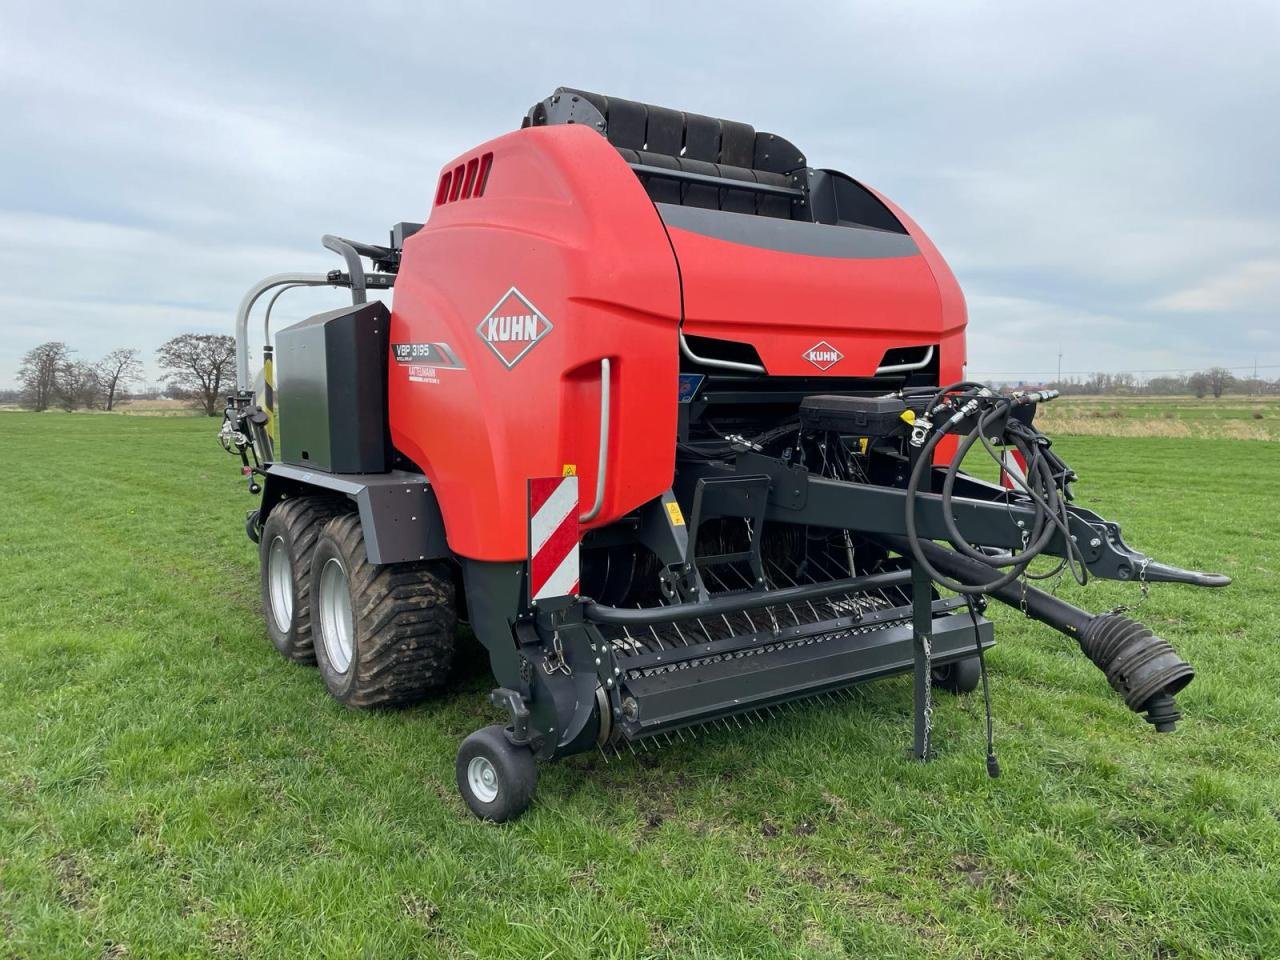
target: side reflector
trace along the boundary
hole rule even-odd
[[[529,505],[529,595],[531,601],[576,595],[579,590],[580,569],[578,516],[580,511],[577,475],[534,479],[528,481]]]

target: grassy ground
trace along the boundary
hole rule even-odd
[[[1037,425],[1052,435],[1079,435],[1136,438],[1152,437],[1261,440],[1280,440],[1280,396],[1255,397],[1228,394],[1218,399],[1186,397],[1063,397],[1043,406],[1037,415]]]
[[[1078,492],[1124,525],[1133,542],[1173,562],[1230,572],[1238,583],[1225,593],[1157,587],[1140,614],[1196,664],[1200,676],[1180,699],[1186,718],[1176,735],[1158,738],[1111,694],[1102,676],[1061,637],[1003,610],[992,665],[1003,778],[992,782],[983,773],[980,698],[945,698],[937,713],[938,760],[925,766],[908,760],[910,690],[904,678],[872,684],[839,708],[807,708],[733,736],[722,732],[642,758],[579,757],[544,769],[537,804],[521,822],[499,829],[466,815],[452,782],[455,745],[473,728],[497,719],[483,703],[483,681],[405,713],[356,714],[329,702],[314,671],[282,662],[266,640],[257,609],[257,557],[240,529],[247,498],[233,462],[215,446],[211,419],[0,415],[0,478],[7,493],[0,534],[0,957],[1019,957],[1280,957],[1280,775],[1277,770],[1280,605],[1276,445],[1204,440],[1069,438],[1057,445],[1085,477]],[[1101,584],[1087,590],[1093,608],[1136,600],[1135,587]]]

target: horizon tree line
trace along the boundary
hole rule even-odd
[[[80,409],[113,411],[122,400],[130,397],[130,388],[143,380],[141,353],[137,348],[123,347],[114,349],[97,361],[75,359],[73,350],[63,341],[49,341],[33,348],[24,355],[18,370],[19,387],[14,398],[21,405],[38,413],[56,407],[69,412]],[[235,338],[225,335],[189,333],[172,338],[156,350],[156,359],[164,372],[165,396],[186,401],[211,418],[221,413],[224,389],[231,382],[235,351]]]
[[[61,341],[50,341],[32,348],[23,358],[18,371],[19,387],[17,391],[0,391],[0,401],[17,403],[37,412],[57,407],[67,411],[82,409],[112,411],[144,377],[140,351],[135,348],[116,348],[95,362],[74,358],[75,351]],[[190,333],[171,338],[156,350],[156,359],[163,370],[164,396],[186,401],[209,417],[220,415],[226,386],[231,382],[235,351],[235,338],[226,335]],[[1067,378],[1060,381],[992,381],[993,387],[1042,387],[1056,389],[1064,395],[1089,396],[1115,396],[1132,395],[1220,397],[1229,392],[1243,392],[1251,395],[1280,394],[1280,381],[1236,377],[1228,367],[1215,366],[1189,374],[1157,376],[1143,381],[1131,373],[1095,373],[1081,379]]]

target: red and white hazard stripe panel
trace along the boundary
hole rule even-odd
[[[529,480],[530,532],[529,592],[531,601],[574,595],[579,591],[580,566],[579,555],[579,503],[578,480],[576,476],[537,478]]]
[[[1026,488],[1027,484],[1026,472],[1027,466],[1025,459],[1018,449],[1011,447],[1005,447],[1001,452],[1001,465],[1000,484],[1007,489],[1014,490],[1022,490]]]

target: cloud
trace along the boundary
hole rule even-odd
[[[820,21],[798,21],[791,7],[769,4],[650,6],[561,5],[552,23],[542,8],[506,0],[441,8],[383,0],[362,5],[358,18],[336,3],[226,1],[216,5],[140,2],[110,7],[72,2],[0,6],[0,110],[7,120],[0,169],[0,387],[9,383],[21,354],[45,335],[64,339],[89,357],[129,343],[150,352],[164,339],[194,326],[228,330],[242,291],[261,276],[283,270],[325,270],[336,263],[317,243],[326,231],[377,241],[396,220],[424,220],[439,167],[482,140],[516,128],[524,109],[562,83],[747,121],[800,144],[813,164],[846,170],[887,193],[923,225],[950,261],[970,298],[973,368],[1036,370],[1056,366],[1056,340],[1079,345],[1080,360],[1113,369],[1246,362],[1277,344],[1262,336],[1276,291],[1264,265],[1280,262],[1280,125],[1257,122],[1280,100],[1280,74],[1272,66],[1280,9],[1270,2],[1084,4],[843,4],[824,8]],[[281,322],[333,303],[332,294],[298,293]]]
[[[1156,301],[1155,306],[1160,309],[1182,312],[1207,313],[1267,313],[1280,319],[1280,258],[1249,261],[1230,268],[1197,285],[1183,289]]]

